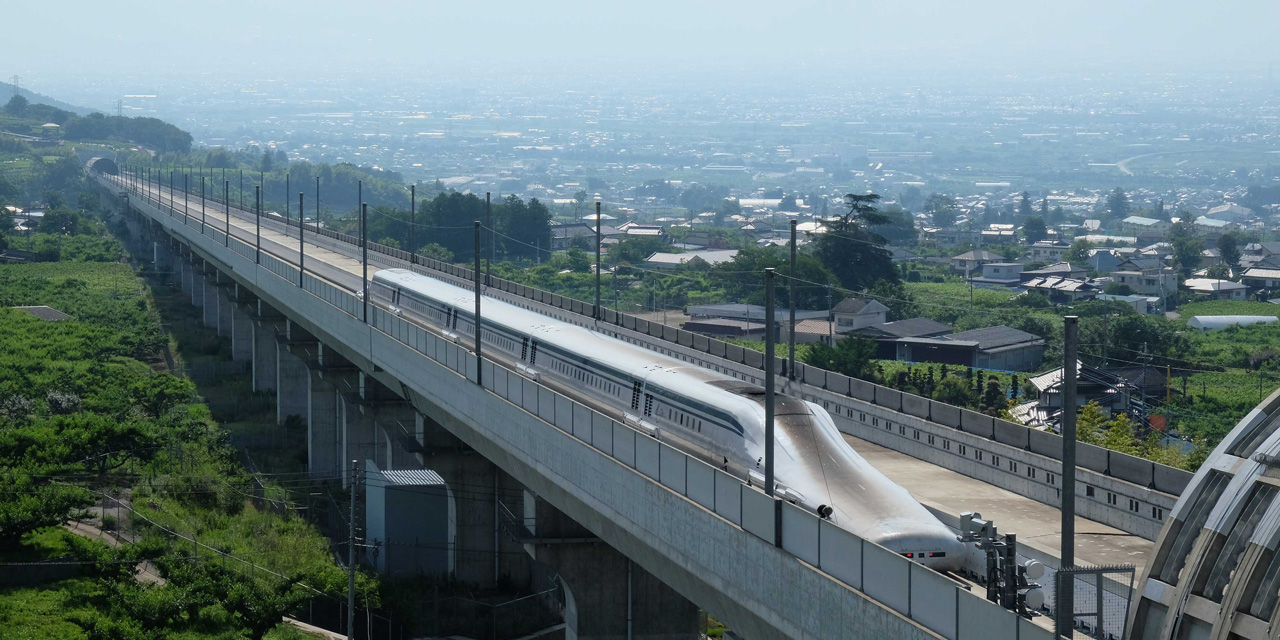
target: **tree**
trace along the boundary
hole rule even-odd
[[[1096,401],[1091,401],[1079,410],[1077,418],[1077,440],[1092,444],[1099,444],[1101,440],[1101,431],[1107,423],[1106,415]]]
[[[740,215],[742,210],[739,200],[735,198],[724,198],[719,204],[715,211],[716,215],[715,220],[715,224],[719,226],[724,224],[724,220],[736,215]]]
[[[877,345],[874,341],[856,336],[848,336],[838,341],[834,347],[821,343],[814,343],[804,359],[804,363],[826,370],[865,380],[875,381],[874,357]]]
[[[1027,242],[1032,243],[1042,240],[1047,236],[1047,228],[1043,218],[1037,215],[1028,216],[1023,226],[1023,234]]]
[[[1116,187],[1108,196],[1106,200],[1106,206],[1111,218],[1119,220],[1129,216],[1132,209],[1126,194],[1120,187]]]
[[[1065,260],[1070,263],[1083,265],[1087,263],[1093,248],[1092,243],[1086,239],[1081,238],[1075,240],[1064,256]]]
[[[950,228],[955,225],[956,217],[956,204],[953,198],[937,193],[933,193],[926,200],[924,206],[924,211],[932,216],[934,225],[940,228]]]
[[[39,226],[39,232],[57,235],[71,236],[77,233],[81,225],[81,216],[74,211],[64,208],[57,208],[48,212],[41,219]]]
[[[1034,214],[1034,211],[1027,191],[1022,192],[1020,201],[1018,207],[1018,217],[1025,219]]]
[[[1218,242],[1218,247],[1220,254],[1222,264],[1234,270],[1239,268],[1241,256],[1241,252],[1239,248],[1239,239],[1237,233],[1232,232],[1222,235]]]
[[[454,254],[446,248],[439,244],[435,243],[430,243],[419,248],[417,254],[424,257],[440,261],[441,262],[450,263],[454,261]]]
[[[1163,199],[1158,199],[1152,212],[1152,218],[1159,220],[1168,221],[1169,217],[1165,210]]]
[[[779,211],[793,212],[798,210],[797,200],[794,194],[787,194],[782,197],[778,206]]]
[[[1127,415],[1121,414],[1114,418],[1104,434],[1102,444],[1105,448],[1119,452],[1134,455],[1139,454],[1139,444],[1136,440],[1133,425]]]
[[[998,415],[1001,410],[1007,410],[1009,404],[1003,388],[998,379],[993,375],[987,381],[981,400],[981,407],[984,413],[991,415]]]
[[[16,117],[22,117],[25,113],[29,103],[26,97],[16,94],[5,104],[5,112]]]
[[[1200,264],[1202,259],[1203,241],[1198,235],[1188,213],[1181,220],[1172,226],[1169,237],[1173,250],[1174,261],[1184,278],[1190,276]]]
[[[933,400],[958,407],[969,407],[973,405],[973,397],[967,381],[962,376],[951,376],[942,378],[933,394]]]
[[[876,194],[847,194],[845,198],[848,212],[831,220],[822,221],[827,230],[818,240],[815,254],[830,271],[835,274],[845,288],[859,290],[869,287],[879,280],[898,281],[898,272],[892,263],[891,255],[885,248],[885,239],[871,229],[875,226],[889,223],[891,219],[879,212],[875,204],[881,197]]]

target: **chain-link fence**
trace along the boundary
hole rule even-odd
[[[1128,616],[1135,571],[1132,565],[1078,567],[1057,570],[1047,582],[1045,606],[1053,616],[1058,637],[1104,640],[1123,640]],[[1069,602],[1072,615],[1068,616],[1064,608]]]

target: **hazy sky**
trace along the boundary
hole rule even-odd
[[[239,75],[390,73],[505,71],[556,73],[706,72],[760,68],[838,70],[965,70],[991,72],[1082,71],[1264,71],[1280,57],[1275,25],[1280,24],[1280,1],[984,0],[845,1],[774,0],[612,2],[608,0],[504,0],[472,1],[396,0],[220,1],[195,3],[170,0],[140,0],[115,4],[98,0],[58,0],[54,2],[11,2],[2,10],[8,24],[33,27],[5,30],[0,76],[82,75],[89,70],[134,75],[204,70]]]

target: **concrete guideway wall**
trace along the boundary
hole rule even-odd
[[[140,205],[144,211],[236,279],[353,361],[396,384],[404,383],[418,407],[539,494],[672,587],[750,637],[850,637],[853,633],[896,638],[1049,638],[1049,634],[910,561],[857,538],[793,506],[768,498],[740,481],[488,361],[483,364],[484,387],[477,385],[475,355],[406,321],[371,308],[371,326],[349,314],[350,304],[333,304],[236,252],[152,207]]]

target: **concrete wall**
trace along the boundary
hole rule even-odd
[[[652,441],[628,428],[597,415],[517,375],[486,363],[485,387],[476,386],[476,361],[462,349],[389,315],[374,313],[374,328],[276,275],[277,270],[244,260],[243,250],[227,251],[220,237],[201,237],[181,220],[140,204],[140,208],[253,289],[356,364],[391,383],[405,382],[417,408],[650,572],[746,636],[931,638],[1047,638],[1049,634],[914,564],[803,513],[793,513],[730,476]],[[782,509],[786,524],[781,540],[759,522],[775,509]],[[656,459],[637,452],[650,450],[658,444]],[[816,560],[816,566],[795,561],[797,556]]]

